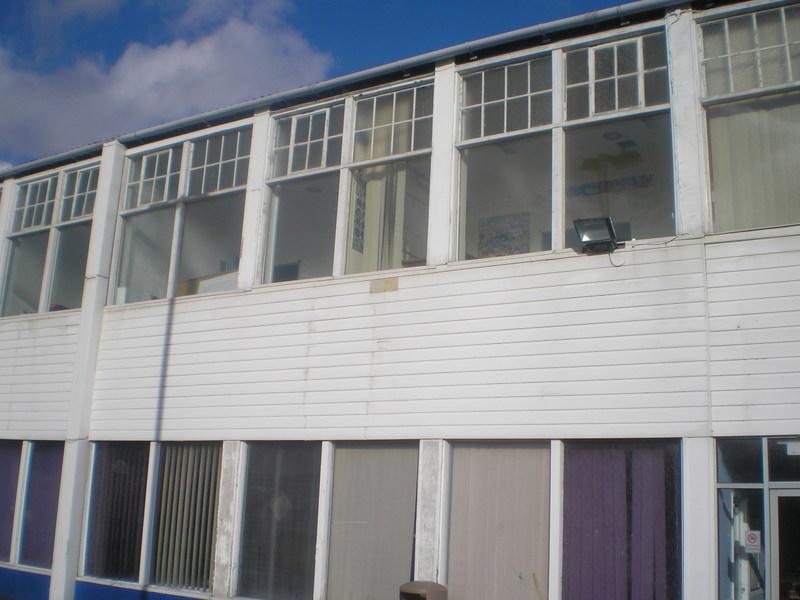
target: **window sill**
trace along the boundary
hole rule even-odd
[[[81,310],[79,307],[75,309],[67,309],[54,311],[31,313],[25,313],[16,315],[0,316],[0,323],[4,323],[18,321],[22,321],[34,319],[56,319],[60,317],[74,316],[80,314]]]
[[[50,576],[51,572],[51,569],[26,565],[17,563],[0,562],[0,569],[5,569],[41,575]]]

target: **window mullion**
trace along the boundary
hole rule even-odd
[[[552,67],[552,112],[553,116],[552,143],[552,167],[551,172],[552,200],[551,247],[555,250],[563,249],[565,245],[565,177],[564,130],[562,126],[566,115],[565,70],[564,51],[556,48],[553,52],[551,63]]]
[[[341,163],[338,191],[337,212],[332,275],[337,276],[344,274],[347,250],[349,210],[349,204],[352,175],[352,170],[346,167],[352,162],[354,149],[355,121],[355,114],[356,104],[351,96],[345,100],[344,106]]]

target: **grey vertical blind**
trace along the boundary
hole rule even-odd
[[[272,600],[311,600],[313,593],[321,446],[319,442],[250,443],[248,453],[248,468],[240,562],[239,595]]]
[[[85,569],[86,574],[106,578],[128,580],[138,580],[139,572],[149,451],[149,444],[145,442],[102,442],[95,445]]]
[[[0,440],[0,561],[8,561],[10,556],[10,550],[14,517],[21,448],[21,441],[4,441]]]
[[[451,487],[450,526],[448,562],[448,591],[450,600],[528,600],[548,597],[549,508],[550,447],[547,443],[499,442],[495,443],[458,443],[453,445]]]
[[[327,600],[381,600],[398,597],[399,586],[412,578],[418,453],[418,442],[372,442],[368,443],[337,443],[334,455],[334,476],[327,588]]]
[[[214,532],[219,480],[220,443],[165,443],[162,448],[159,472],[158,506],[156,511],[152,576],[152,582],[161,585],[201,590],[209,590],[214,546]]]

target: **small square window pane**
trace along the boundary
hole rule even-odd
[[[42,204],[36,204],[33,210],[32,225],[34,226],[38,226],[42,224],[42,220],[44,213],[43,209],[44,205]]]
[[[595,74],[594,72],[595,79],[602,79],[611,77],[615,75],[614,66],[614,47],[606,47],[595,50],[594,56]]]
[[[792,68],[792,80],[796,81],[800,80],[800,44],[792,44],[790,47],[790,57]]]
[[[758,87],[758,77],[756,67],[755,52],[747,52],[747,53],[735,55],[731,57],[733,81],[733,91],[740,91],[752,89]]]
[[[242,186],[247,183],[249,163],[249,157],[245,157],[237,160],[236,163],[236,172],[234,184],[236,186]]]
[[[249,156],[250,152],[252,133],[252,129],[249,127],[239,131],[238,137],[238,150],[237,155],[240,157],[245,156]]]
[[[221,153],[221,149],[222,136],[216,136],[209,139],[208,138],[207,157],[206,163],[209,164],[216,163],[220,162]]]
[[[338,166],[341,162],[342,139],[340,135],[339,137],[329,138],[327,143],[326,166]]]
[[[371,128],[373,124],[373,118],[374,98],[358,101],[356,105],[356,129],[361,130]]]
[[[167,171],[169,153],[159,153],[157,157],[156,168],[155,175],[159,177],[166,175]]]
[[[414,131],[414,139],[413,150],[419,150],[431,148],[432,130],[432,117],[426,118],[415,120]]]
[[[543,57],[534,59],[530,62],[530,91],[533,92],[548,90],[552,88],[552,74],[551,55],[549,54]]]
[[[307,153],[307,144],[299,144],[294,146],[293,150],[291,172],[303,171],[306,167]]]
[[[762,463],[762,442],[760,438],[722,438],[717,440],[717,479],[719,483],[763,483]]]
[[[643,57],[645,69],[650,69],[667,66],[666,42],[664,32],[655,34],[644,36],[642,41],[643,45]]]
[[[66,221],[70,220],[73,216],[72,211],[73,199],[68,197],[63,200],[62,207],[62,215],[61,220]]]
[[[755,48],[755,34],[752,15],[744,15],[746,16],[732,18],[728,20],[730,51],[735,52],[750,50]]]
[[[484,73],[484,101],[488,102],[504,98],[505,94],[505,68],[499,68],[488,70]]]
[[[202,140],[194,143],[192,150],[192,156],[191,167],[202,167],[205,162],[205,157],[207,142],[206,140]]]
[[[638,70],[637,49],[637,45],[635,41],[617,46],[617,74],[620,75],[634,73]]]
[[[156,164],[156,156],[152,155],[144,157],[144,178],[151,179],[155,176]]]
[[[530,97],[531,121],[531,126],[536,126],[550,124],[552,121],[552,100],[551,93],[547,93],[534,95]]]
[[[354,153],[354,161],[360,161],[370,159],[371,149],[371,141],[372,131],[364,131],[362,132],[356,132],[354,140],[355,144]]]
[[[639,102],[638,91],[638,77],[635,75],[631,76],[623,77],[617,80],[618,103],[618,108],[628,108],[638,106]]]
[[[23,220],[24,210],[16,210],[14,218],[13,231],[17,231],[21,228]]]
[[[780,10],[757,13],[756,17],[759,47],[763,48],[767,46],[784,45],[783,25]]]
[[[714,58],[728,54],[727,51],[725,36],[725,25],[722,21],[703,26],[702,30],[703,34],[703,53],[705,58]]]
[[[645,73],[644,79],[645,93],[645,104],[649,106],[666,103],[669,101],[667,74],[666,70],[658,70]]]
[[[126,203],[126,208],[135,208],[138,202],[138,196],[139,188],[138,184],[132,184],[128,186],[127,192]]]
[[[74,212],[75,216],[80,216],[82,213],[84,204],[84,200],[85,196],[79,196],[75,198],[74,208]]]
[[[164,200],[165,188],[165,178],[159,178],[154,180],[153,187],[153,202],[160,202]]]
[[[176,173],[168,176],[168,184],[167,197],[169,200],[173,200],[177,198],[178,188],[179,175],[180,174]]]
[[[78,186],[77,190],[78,194],[83,194],[86,192],[88,185],[88,181],[89,177],[87,172],[81,172],[78,176]]]
[[[616,97],[615,82],[614,78],[609,80],[602,81],[595,83],[595,95],[594,99],[595,107],[595,112],[599,113],[615,110],[616,106]]]
[[[408,90],[406,91],[400,92],[396,95],[395,106],[395,112],[394,121],[404,121],[411,120],[413,115],[413,102],[414,90]]]
[[[86,198],[84,211],[83,215],[89,215],[93,213],[94,204],[96,192],[92,191],[87,194]]]
[[[309,137],[310,119],[308,115],[297,118],[295,124],[294,143],[300,143],[308,141]]]
[[[773,439],[768,439],[769,473],[769,479],[772,481],[800,481],[800,438]]]
[[[64,195],[69,196],[73,195],[75,191],[76,173],[71,173],[66,176],[65,183],[65,188]]]
[[[325,131],[326,112],[319,112],[311,116],[311,123],[310,140],[320,140],[324,137]]]
[[[567,119],[577,119],[589,116],[589,92],[587,84],[573,87],[567,88]]]
[[[567,53],[566,58],[567,84],[579,83],[588,81],[588,50],[584,49]]]
[[[759,54],[761,66],[762,80],[764,86],[778,85],[786,82],[788,75],[788,67],[786,59],[785,47],[779,47],[760,51]]]
[[[226,189],[234,186],[235,161],[229,161],[221,164],[220,167],[220,183],[219,185],[220,189]]]
[[[387,156],[391,153],[391,139],[392,125],[381,127],[376,127],[374,131],[373,153],[371,157],[376,158]]]
[[[320,141],[315,141],[310,144],[308,150],[308,159],[307,164],[308,168],[317,168],[321,166],[322,162],[322,153],[323,143],[320,139]]]
[[[462,110],[462,135],[463,139],[472,139],[481,136],[481,108],[479,107]]]
[[[415,118],[418,118],[424,116],[431,116],[433,112],[433,86],[428,85],[416,89]]]
[[[236,157],[237,149],[237,142],[238,134],[235,132],[224,133],[223,140],[222,161],[231,160]]]
[[[142,188],[140,200],[139,205],[148,205],[152,202],[153,186],[153,180],[145,180],[142,184]]]
[[[331,136],[342,134],[343,128],[344,108],[342,105],[338,105],[331,108],[329,112],[329,122],[328,129],[329,127],[328,135]]]
[[[800,42],[800,6],[785,7],[786,28],[789,42]]]
[[[411,144],[412,122],[405,122],[394,125],[394,131],[393,148],[392,153],[395,154],[411,151]]]
[[[190,173],[189,186],[189,194],[192,195],[200,194],[202,190],[203,170],[202,168],[192,170]]]
[[[463,83],[464,87],[464,106],[471,106],[482,103],[482,72],[474,75],[466,76]]]
[[[31,227],[33,218],[33,209],[28,209],[25,211],[24,218],[22,228],[26,228]]]
[[[142,158],[136,158],[130,160],[129,167],[129,175],[128,182],[137,182],[141,176]]]
[[[707,61],[705,64],[706,94],[709,96],[716,96],[726,94],[730,92],[730,83],[728,65],[728,58],[718,58]]]
[[[219,165],[214,165],[210,166],[206,169],[205,174],[203,190],[203,193],[212,193],[218,189]]]
[[[522,97],[509,100],[506,105],[506,131],[513,131],[527,128],[529,120],[528,117],[528,97]]]
[[[508,97],[523,95],[527,94],[529,89],[528,82],[528,64],[520,64],[518,65],[513,65],[508,67],[507,74],[507,84],[508,88],[507,93]]]
[[[279,177],[287,174],[288,170],[289,150],[288,148],[275,150],[274,159],[274,176]]]
[[[48,202],[45,206],[45,214],[43,224],[48,225],[52,222],[52,216],[54,208],[54,202]]]
[[[393,101],[394,99],[393,94],[387,94],[376,98],[375,111],[375,127],[391,123],[393,119]]]
[[[291,129],[292,119],[290,118],[279,120],[277,124],[276,141],[276,145],[279,147],[288,146],[290,142]]]
[[[180,149],[174,149],[170,151],[171,159],[169,169],[170,167],[170,173],[179,173],[181,165],[182,155]]]
[[[497,103],[485,105],[484,110],[484,135],[491,135],[504,132],[504,116],[505,118],[504,102],[499,102]]]

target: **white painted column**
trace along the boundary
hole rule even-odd
[[[676,211],[676,226],[678,234],[699,235],[706,229],[710,229],[711,220],[708,193],[708,179],[704,117],[699,103],[701,88],[697,35],[691,10],[678,10],[665,16],[666,25],[670,89]]]
[[[563,522],[563,499],[564,495],[563,482],[564,452],[564,442],[559,440],[552,440],[551,444],[550,465],[550,521],[548,591],[548,600],[560,600],[562,593]]]
[[[557,49],[552,52],[552,113],[553,119],[552,142],[552,172],[551,176],[552,192],[552,206],[551,241],[553,250],[563,249],[565,245],[565,217],[566,211],[565,204],[566,200],[565,163],[565,133],[563,127],[565,119],[565,82],[564,53],[562,49]]]
[[[451,247],[455,246],[450,237],[456,233],[452,225],[451,214],[455,214],[456,199],[455,170],[455,159],[457,88],[457,78],[454,61],[447,61],[437,65],[435,70],[433,108],[432,139],[427,250],[427,265],[442,265],[448,262]]]
[[[124,161],[124,147],[117,142],[108,142],[103,147],[92,228],[87,260],[72,390],[64,453],[56,526],[50,589],[50,600],[69,600],[73,599],[75,579],[78,571],[87,479],[90,463],[90,449],[88,439],[90,423],[90,413],[97,356],[103,319],[103,311],[108,291],[111,258]]]
[[[18,191],[18,187],[14,179],[7,179],[2,184],[2,196],[0,204],[0,309],[2,309],[8,264],[9,257],[11,246],[7,236],[12,230],[14,211],[16,203]]]
[[[341,168],[337,199],[337,212],[332,272],[332,276],[339,276],[344,274],[346,270],[346,264],[349,222],[349,210],[352,173],[349,168]],[[351,96],[345,99],[341,159],[341,165],[347,165],[352,163],[353,153],[353,143],[355,124],[355,101]]]
[[[441,521],[444,517],[443,496],[445,444],[444,440],[421,440],[419,452],[415,553],[414,575],[416,580],[435,581],[439,582],[439,564]]]
[[[262,269],[266,231],[266,205],[265,201],[266,191],[265,184],[268,160],[268,147],[270,139],[270,112],[266,111],[257,115],[253,123],[248,175],[245,198],[238,280],[238,288],[249,289],[262,282]]]
[[[219,500],[216,523],[213,574],[211,589],[215,598],[234,597],[236,581],[233,576],[233,566],[236,550],[236,526],[239,516],[239,508],[241,504],[242,486],[240,481],[241,465],[243,458],[244,443],[236,441],[223,441],[219,489]]]
[[[714,438],[684,438],[682,445],[682,519],[683,575],[683,598],[695,600],[714,600],[716,596],[716,528],[715,507]]]
[[[322,442],[321,454],[320,477],[317,529],[315,556],[315,568],[313,594],[313,600],[326,600],[327,580],[328,556],[330,535],[330,524],[332,504],[334,457],[334,444],[330,442]]]

